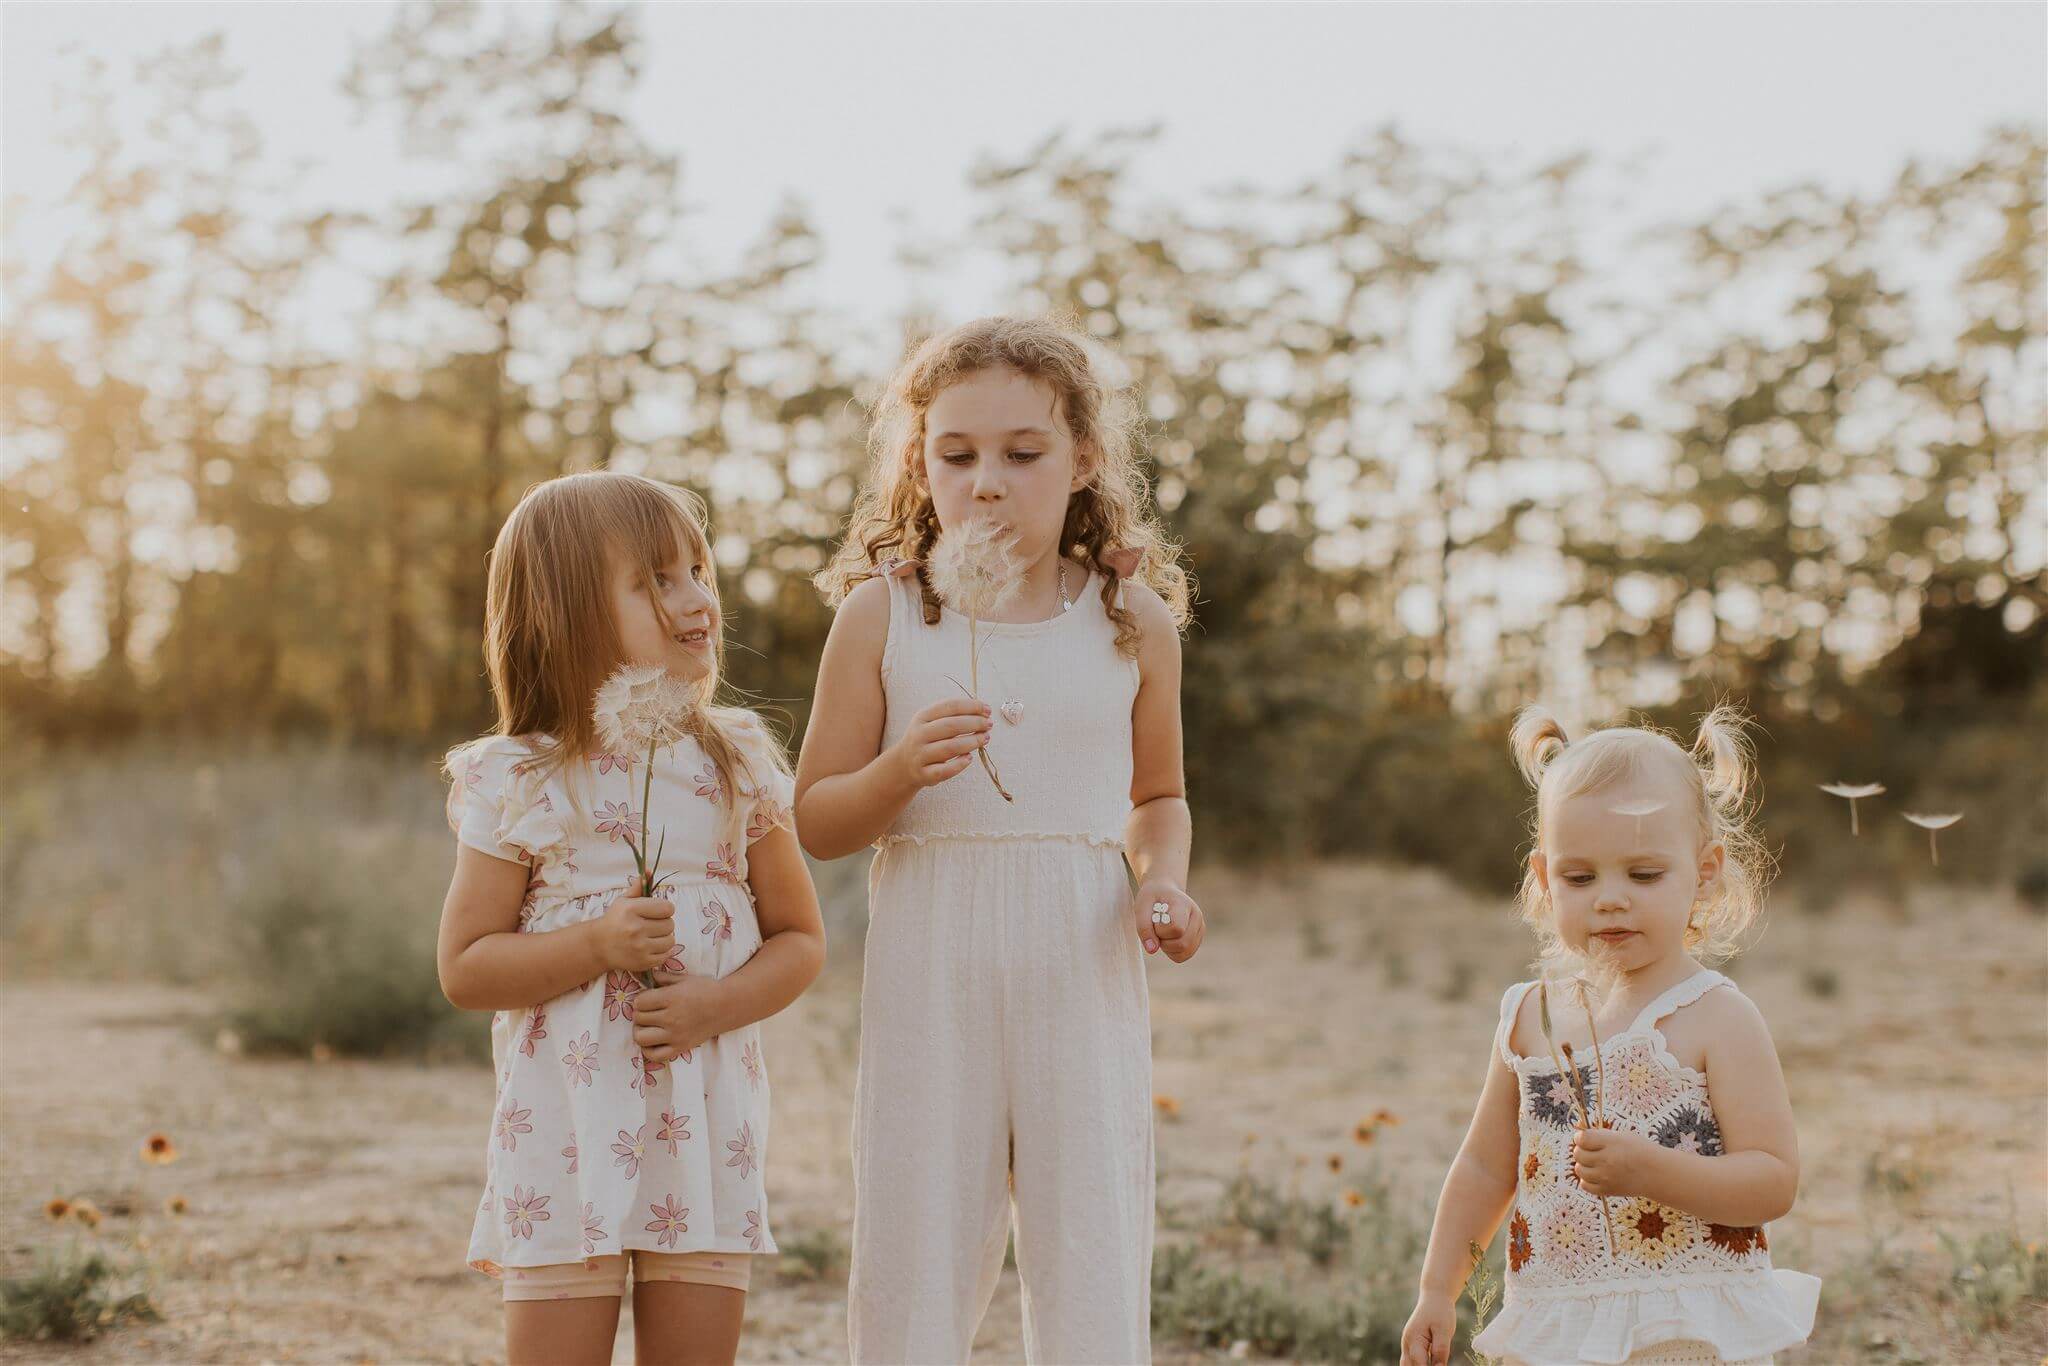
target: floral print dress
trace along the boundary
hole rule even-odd
[[[565,1264],[628,1251],[773,1253],[763,1178],[770,1090],[757,1025],[719,1036],[665,1065],[647,1066],[632,1037],[637,978],[615,971],[529,1009],[496,1012],[492,1031],[497,1100],[488,1138],[486,1188],[472,1229],[468,1265],[494,1277],[505,1269]],[[599,754],[541,775],[531,746],[520,738],[486,737],[450,756],[449,823],[463,844],[531,869],[519,929],[543,933],[599,917],[633,878],[647,756]],[[775,826],[791,827],[792,783],[768,757],[769,735],[744,712],[733,733],[748,761],[740,792],[729,789],[694,739],[655,753],[650,806],[655,845],[667,841],[656,875],[675,873],[659,894],[675,902],[675,948],[664,969],[721,978],[745,964],[763,943],[747,881],[747,849]]]
[[[1724,1226],[1643,1198],[1610,1198],[1614,1243],[1611,1250],[1600,1200],[1580,1187],[1570,1174],[1575,1117],[1570,1084],[1551,1059],[1522,1057],[1509,1046],[1514,1020],[1533,981],[1507,990],[1495,1046],[1519,1080],[1520,1180],[1509,1227],[1504,1308],[1473,1342],[1475,1350],[1516,1363],[1749,1362],[1804,1342],[1811,1328],[1820,1282],[1812,1276],[1772,1268],[1765,1228]],[[1598,1072],[1605,1075],[1604,1112],[1610,1127],[1645,1134],[1663,1146],[1709,1156],[1721,1155],[1722,1141],[1703,1074],[1676,1062],[1656,1024],[1712,990],[1736,988],[1719,972],[1704,969],[1651,1002],[1624,1032],[1603,1041],[1601,1067],[1577,1066],[1582,1095],[1595,1096]]]

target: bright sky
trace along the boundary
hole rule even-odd
[[[1018,156],[1059,128],[1078,135],[1159,122],[1164,135],[1137,164],[1142,197],[1188,205],[1223,185],[1293,186],[1333,166],[1359,134],[1391,123],[1412,141],[1537,159],[1580,150],[1641,163],[1628,212],[1645,223],[1684,220],[1802,179],[1874,192],[1914,157],[1944,161],[1968,154],[1994,124],[2041,121],[2048,104],[2048,6],[2037,4],[766,4],[650,5],[641,15],[647,41],[634,114],[646,137],[680,156],[693,236],[712,268],[735,259],[786,198],[801,201],[822,233],[826,255],[809,297],[845,324],[834,330],[870,369],[889,361],[916,286],[894,257],[900,243],[957,241],[975,211],[965,174],[983,155]],[[37,214],[65,194],[81,163],[50,137],[58,85],[90,53],[120,72],[161,49],[221,30],[272,165],[308,164],[307,194],[336,207],[376,210],[445,185],[449,168],[408,162],[392,115],[359,122],[339,86],[352,47],[389,24],[387,4],[6,4],[0,7],[0,189],[26,212],[9,218],[8,255],[34,268],[61,248],[62,232]],[[1007,306],[1000,263],[984,260],[931,285],[914,301],[953,321]],[[346,340],[345,315],[373,306],[362,292],[308,300],[308,323]]]
[[[964,172],[983,153],[1020,154],[1056,127],[1080,133],[1159,120],[1165,132],[1139,172],[1149,193],[1177,199],[1232,181],[1288,185],[1331,165],[1358,132],[1392,122],[1413,139],[1542,154],[1579,149],[1649,158],[1636,192],[1645,218],[1672,219],[1804,177],[1875,189],[1909,158],[1961,155],[1998,121],[2040,120],[2048,103],[2048,7],[2035,4],[1448,4],[1244,5],[652,5],[643,14],[649,50],[636,113],[652,140],[679,153],[698,239],[717,260],[735,255],[786,196],[807,204],[829,253],[815,285],[819,301],[886,335],[910,288],[893,255],[907,221],[921,238],[952,237],[972,213]],[[97,54],[116,66],[218,28],[276,161],[311,160],[313,193],[356,208],[386,204],[400,186],[396,132],[389,119],[358,124],[338,85],[351,43],[379,31],[390,14],[381,3],[254,5],[12,3],[0,10],[0,184],[31,211],[63,194],[79,163],[47,136],[66,49]],[[961,279],[940,311],[964,317],[1001,303],[995,279]],[[27,230],[13,245],[32,260],[51,248]]]

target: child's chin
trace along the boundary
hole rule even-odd
[[[670,651],[666,666],[672,675],[690,682],[698,682],[708,677],[712,671],[712,661],[708,646],[702,653],[679,646]]]

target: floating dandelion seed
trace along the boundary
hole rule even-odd
[[[1955,824],[1964,817],[1961,812],[1936,814],[1903,812],[1906,821],[1929,831],[1931,860],[1934,866],[1939,867],[1938,847],[1936,843],[1936,833]]]
[[[179,1155],[175,1146],[169,1137],[160,1132],[150,1134],[142,1146],[141,1155],[146,1162],[160,1165],[175,1162]]]
[[[1155,1108],[1163,1115],[1170,1119],[1177,1119],[1180,1114],[1180,1104],[1175,1097],[1163,1093],[1155,1095],[1154,1100]]]
[[[1659,801],[1639,801],[1610,808],[1612,814],[1625,817],[1633,817],[1636,821],[1636,835],[1639,842],[1641,835],[1641,820],[1664,809],[1667,803]]]
[[[1852,822],[1852,837],[1860,834],[1856,803],[1860,799],[1878,796],[1887,792],[1885,786],[1877,783],[1851,784],[1837,782],[1819,785],[1821,791],[1849,800]]]

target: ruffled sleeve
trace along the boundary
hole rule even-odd
[[[1496,1052],[1511,1070],[1516,1070],[1519,1060],[1509,1044],[1514,1024],[1523,1000],[1536,983],[1532,980],[1515,984],[1507,989],[1502,998],[1500,1009],[1500,1018],[1495,1037]]]
[[[489,736],[452,751],[447,764],[451,785],[447,801],[447,818],[459,842],[502,860],[532,865],[564,838],[554,808],[534,767],[531,747],[511,737]]]
[[[751,775],[741,780],[744,785],[739,797],[745,816],[745,841],[750,846],[776,827],[794,830],[794,780],[788,773],[777,742],[757,716],[748,713],[734,728],[734,737],[745,757]]]

